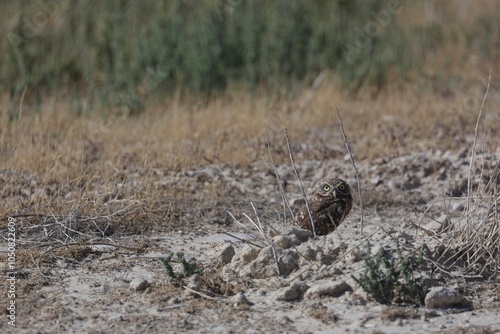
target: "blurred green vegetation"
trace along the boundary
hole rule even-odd
[[[392,76],[404,81],[412,71],[418,71],[427,57],[425,50],[438,48],[445,40],[442,24],[431,24],[426,26],[408,25],[400,14],[404,7],[421,6],[422,2],[367,0],[213,0],[126,1],[122,0],[42,0],[38,1],[19,0],[0,3],[0,10],[5,16],[0,41],[0,88],[10,94],[12,102],[17,104],[26,86],[35,102],[48,95],[84,98],[95,104],[124,105],[131,110],[141,110],[147,97],[168,95],[177,90],[207,96],[222,91],[231,83],[251,89],[262,88],[271,92],[293,91],[305,83],[309,84],[322,69],[331,70],[346,91],[355,92],[364,84],[380,89]],[[498,10],[482,18],[467,31],[459,27],[451,27],[454,38],[469,40],[482,35],[478,47],[486,56],[498,57],[500,38],[498,32],[500,17]]]

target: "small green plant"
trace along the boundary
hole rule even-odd
[[[188,277],[194,274],[201,274],[204,270],[201,268],[199,268],[195,260],[188,261],[186,260],[183,252],[177,252],[175,253],[171,252],[168,256],[164,258],[160,258],[160,260],[163,264],[165,268],[168,277],[170,281],[179,282],[183,279]],[[175,255],[177,263],[181,264],[181,271],[175,271],[172,266],[171,262],[174,256]]]
[[[371,245],[368,241],[368,251],[364,259],[366,267],[364,273],[357,277],[353,275],[353,279],[374,299],[379,302],[384,304],[397,303],[406,303],[410,302],[417,303],[422,303],[428,290],[422,278],[415,276],[415,270],[422,264],[424,246],[422,246],[417,256],[411,255],[403,256],[397,242],[397,250],[398,260],[385,258],[381,251],[374,256],[371,256]]]

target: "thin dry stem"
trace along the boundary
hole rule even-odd
[[[23,103],[25,95],[27,88],[27,86],[25,86],[21,97],[19,109],[18,120],[20,120],[22,115],[22,111]]]
[[[272,239],[270,241],[271,247],[277,270],[278,275],[281,276],[281,271],[279,265],[276,249]],[[252,220],[252,222],[254,225],[259,231],[263,236],[265,238],[269,239],[264,233],[260,220],[253,202],[251,202],[251,205],[257,218],[258,224],[258,228],[257,226]]]
[[[183,286],[184,289],[189,291],[192,293],[199,295],[199,296],[210,300],[219,301],[227,303],[227,301],[226,300],[222,298],[218,298],[210,296],[199,291],[194,290],[186,286]]]
[[[361,217],[360,218],[360,233],[363,234],[364,218],[364,204],[362,196],[362,191],[361,184],[359,176],[359,174],[355,161],[354,156],[350,147],[349,142],[346,135],[343,124],[340,114],[339,110],[335,104],[335,107],[336,111],[339,121],[339,123],[343,137],[345,145],[348,151],[350,158],[352,164],[354,168],[356,177],[358,191],[359,197]]]
[[[490,69],[487,85],[485,94],[483,98],[482,102],[477,119],[475,127],[474,137],[471,154],[469,166],[469,170],[467,190],[467,213],[470,208],[470,201],[472,189],[472,180],[475,156],[476,145],[477,143],[478,129],[487,96],[489,91],[491,80],[492,74]]]
[[[302,115],[305,110],[310,103],[314,94],[317,90],[323,81],[326,76],[326,74],[325,70],[322,70],[314,81],[310,89],[301,103],[299,109],[299,114]]]
[[[265,244],[267,240],[267,238],[265,238],[265,234],[264,236],[263,234],[264,240],[262,240],[258,238],[253,234],[252,235],[253,230],[244,225],[238,220],[237,220],[231,212],[227,211],[227,212],[233,219],[237,224],[241,226],[246,230],[250,231],[249,236],[250,236],[255,240],[262,242]],[[244,213],[243,214],[248,220],[256,227],[259,232],[258,226],[256,226],[253,222],[249,216]],[[254,245],[260,248],[263,248],[263,246]],[[251,244],[251,243],[247,241],[247,242]]]
[[[286,141],[289,153],[290,160],[295,174],[299,182],[300,189],[304,198],[306,206],[310,220],[312,228],[313,236],[316,237],[316,233],[315,222],[312,215],[307,197],[305,193],[301,179],[299,175],[294,161],[292,149],[289,139],[288,133],[288,129],[285,128],[285,133]]]
[[[256,247],[261,249],[264,247],[259,245],[258,245],[249,241],[246,239],[238,237],[233,234],[226,231],[225,231],[221,233],[227,235],[232,238],[234,238],[234,239],[244,243],[248,243],[248,244]]]
[[[279,188],[280,194],[282,198],[284,204],[288,209],[291,216],[295,224],[298,224],[297,220],[291,208],[287,197],[284,191],[278,171],[274,162],[270,148],[269,137],[267,133],[267,127],[266,130],[267,141],[266,143],[269,155],[277,180]],[[286,224],[286,213],[284,218]]]

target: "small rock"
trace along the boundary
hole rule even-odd
[[[247,244],[247,245],[244,246],[242,250],[235,254],[233,258],[232,259],[233,262],[242,262],[243,264],[247,264],[254,260],[258,257],[259,253],[259,251],[255,248]]]
[[[389,180],[389,183],[388,181],[387,185],[389,188],[394,190],[399,189],[401,188],[401,184],[399,182],[392,179],[393,180]]]
[[[278,263],[280,271],[281,276],[287,276],[293,272],[295,270],[299,268],[299,256],[295,251],[291,250],[284,250],[279,254],[278,259]]]
[[[216,256],[219,262],[223,263],[221,264],[229,264],[235,255],[235,251],[234,248],[232,244],[228,242],[224,242],[226,243],[219,244],[217,247],[216,252]]]
[[[97,252],[107,253],[116,250],[116,248],[115,246],[107,245],[92,245],[91,248],[92,251]]]
[[[316,285],[307,290],[305,296],[309,298],[321,297],[325,295],[332,296],[338,296],[342,295],[345,291],[352,291],[352,287],[344,281],[335,281]]]
[[[109,322],[114,322],[123,321],[124,319],[123,320],[123,316],[122,314],[118,314],[118,315],[113,316],[109,318],[108,319]]]
[[[346,263],[348,264],[352,264],[358,262],[362,260],[364,256],[364,254],[361,250],[357,249],[353,249],[350,253],[347,254],[346,259]]]
[[[370,179],[370,183],[371,183],[375,186],[379,185],[381,182],[382,184],[381,177],[378,175]]]
[[[410,190],[415,189],[421,186],[421,182],[420,179],[414,176],[411,176],[405,181],[403,186],[405,190]]]
[[[449,289],[445,287],[439,287],[435,288],[432,288],[430,292],[428,292],[425,298],[425,303],[426,307],[433,308],[443,308],[455,306],[462,307],[467,306],[470,302],[466,300],[464,296],[452,289]]]
[[[228,183],[229,183],[229,186],[239,191],[242,195],[246,194],[247,190],[247,187],[240,181],[242,180],[235,181],[237,180],[231,179],[230,179]]]
[[[274,258],[273,251],[271,245],[266,247],[262,248],[260,252],[256,258],[248,264],[245,268],[240,271],[240,275],[245,277],[260,278],[264,278],[272,276],[276,273],[276,266]]]
[[[282,301],[294,301],[302,298],[304,294],[309,288],[309,286],[305,283],[301,281],[297,281],[299,282],[294,282],[291,286],[285,287],[275,292],[274,296],[273,296],[275,300]]]
[[[283,235],[295,235],[300,242],[304,242],[308,240],[308,239],[312,237],[312,232],[309,230],[293,226],[288,227],[283,230]]]
[[[279,235],[273,238],[273,242],[275,245],[284,249],[287,249],[291,247],[292,245],[289,236],[285,235]]]
[[[197,291],[201,288],[202,282],[201,278],[199,274],[192,274],[194,275],[190,276],[187,286],[191,289]]]
[[[167,304],[173,305],[174,304],[180,304],[183,300],[178,296],[170,298],[167,302]]]
[[[274,244],[284,249],[288,249],[292,247],[292,246],[299,245],[300,243],[299,239],[295,236],[297,235],[291,234],[293,235],[279,235],[274,238],[273,239]]]
[[[459,212],[461,212],[463,211],[465,207],[464,204],[465,204],[464,201],[456,200],[452,200],[450,204],[450,206],[451,210]]]
[[[316,260],[317,256],[317,254],[321,252],[322,248],[320,246],[313,244],[315,245],[308,243],[304,243],[297,247],[297,250],[299,254],[301,254],[302,259],[301,263],[305,264]]]
[[[129,286],[131,290],[136,291],[141,291],[145,290],[148,284],[148,281],[142,278],[136,278],[131,281]]]
[[[245,295],[241,292],[238,293],[232,297],[232,300],[233,304],[235,307],[243,305],[247,305],[251,306],[255,304],[251,302],[250,302]]]
[[[381,254],[385,254],[386,252],[383,246],[379,244],[375,245],[371,248],[371,255],[374,256],[378,255],[379,253]]]
[[[414,240],[414,236],[409,234],[404,231],[400,231],[397,233],[397,237],[400,243],[403,244],[409,244],[413,242]]]
[[[432,236],[436,234],[440,233],[446,229],[449,225],[448,215],[444,214],[439,217],[425,225],[421,227],[423,227],[426,234]]]

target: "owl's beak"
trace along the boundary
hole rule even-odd
[[[334,190],[331,192],[334,197],[336,198],[337,197],[337,193],[336,190]]]

